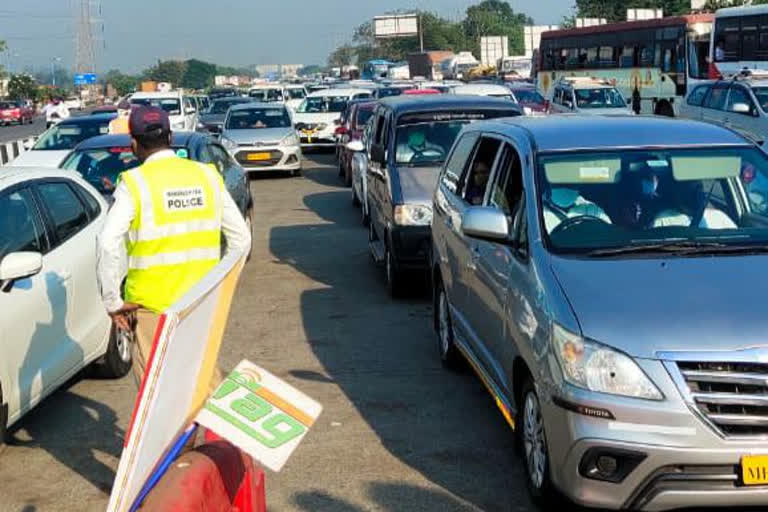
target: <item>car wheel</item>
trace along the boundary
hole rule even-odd
[[[439,281],[436,297],[435,311],[436,317],[437,335],[438,349],[442,365],[447,368],[453,370],[459,370],[462,366],[463,360],[460,353],[455,344],[450,309],[443,283]]]
[[[403,287],[403,279],[402,272],[397,269],[395,257],[390,248],[388,243],[385,248],[385,271],[387,288],[390,294],[393,298],[397,298],[402,295]]]
[[[253,230],[252,223],[253,209],[249,208],[245,217],[245,222],[252,240],[253,240]],[[249,262],[251,260],[253,248],[253,244],[252,242],[248,253],[246,258],[246,262]]]
[[[113,325],[111,329],[109,342],[107,351],[100,362],[95,367],[97,375],[104,378],[120,378],[126,375],[130,370],[132,366],[132,359],[131,346],[133,342],[133,333],[118,329]]]
[[[522,389],[522,406],[518,414],[519,433],[526,470],[528,490],[531,496],[538,505],[543,506],[554,504],[559,496],[550,479],[550,464],[547,441],[540,402],[533,381],[528,377]]]

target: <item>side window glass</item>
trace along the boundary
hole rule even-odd
[[[489,204],[498,208],[511,218],[523,194],[522,171],[521,160],[516,150],[510,144],[505,144],[504,149],[489,199]]]
[[[691,93],[688,98],[687,103],[693,106],[701,106],[707,93],[709,90],[710,86],[704,85],[695,88]]]
[[[19,191],[0,195],[0,262],[8,254],[22,251],[43,252],[42,239],[42,230],[31,195],[27,188]]]
[[[478,133],[470,133],[461,137],[455,145],[453,153],[447,162],[443,173],[442,182],[448,190],[455,194],[458,194],[459,182],[460,178],[475,146],[478,137]]]
[[[528,224],[524,197],[519,202],[516,208],[516,213],[514,225],[515,227],[515,235],[516,245],[515,252],[518,257],[522,259],[528,259],[529,252],[528,231]]]
[[[213,156],[213,162],[221,174],[224,174],[227,168],[231,165],[231,161],[229,156],[227,152],[220,146],[216,144],[212,144],[210,147],[210,151],[212,152]]]
[[[45,183],[37,187],[50,214],[58,244],[62,244],[83,229],[89,223],[88,216],[82,203],[70,186],[65,183],[59,182],[55,183]]]
[[[706,100],[706,107],[713,109],[722,110],[725,104],[726,99],[728,90],[726,86],[714,86]]]
[[[490,174],[496,159],[501,144],[500,140],[489,137],[483,137],[480,142],[471,165],[466,171],[466,176],[463,196],[466,202],[474,206],[482,205],[488,188]]]
[[[96,199],[92,195],[92,194],[82,187],[76,184],[74,185],[78,192],[85,201],[87,210],[89,215],[91,219],[95,219],[99,215],[101,211],[101,207]]]
[[[376,125],[374,137],[374,144],[382,144],[382,138],[384,131],[385,116],[383,112],[380,112],[377,116],[375,120]]]

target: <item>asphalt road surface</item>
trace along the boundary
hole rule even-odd
[[[4,126],[0,126],[0,143],[12,142],[41,134],[45,129],[45,118],[41,116],[37,116],[32,124]]]
[[[362,512],[367,511],[535,511],[527,498],[521,464],[514,454],[513,435],[481,384],[471,373],[457,374],[445,371],[438,361],[433,333],[430,327],[431,307],[425,292],[416,288],[409,299],[394,301],[386,294],[382,272],[370,262],[365,229],[361,226],[348,189],[340,187],[331,156],[313,154],[303,178],[265,177],[252,182],[255,204],[254,253],[243,274],[232,311],[219,366],[228,371],[245,357],[263,366],[324,404],[324,411],[314,427],[280,474],[266,474],[269,512],[296,511]],[[136,392],[131,376],[118,381],[92,380],[85,376],[49,398],[17,425],[11,443],[0,456],[0,512],[104,511]]]

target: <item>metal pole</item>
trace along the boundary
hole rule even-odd
[[[419,15],[419,28],[420,48],[420,52],[423,53],[424,51],[424,45],[423,28],[423,24],[422,17],[423,16]]]
[[[55,89],[56,84],[55,69],[55,58],[51,61],[52,81],[52,85]]]

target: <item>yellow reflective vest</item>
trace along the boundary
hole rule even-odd
[[[128,270],[125,288],[125,301],[138,304],[155,312],[162,312],[179,299],[206,275],[221,259],[221,234],[224,185],[221,176],[209,166],[177,157],[169,157],[144,164],[121,175],[134,201],[135,213],[127,242]]]

